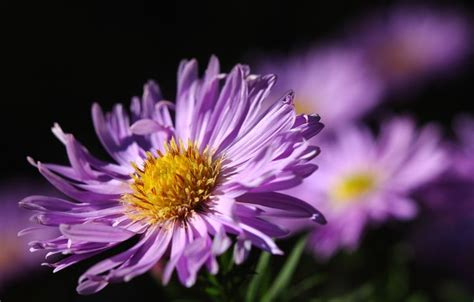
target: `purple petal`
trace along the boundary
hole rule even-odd
[[[70,183],[64,179],[56,175],[50,171],[42,164],[38,162],[38,168],[41,174],[53,185],[59,190],[70,197],[80,201],[87,202],[105,201],[116,200],[118,199],[120,195],[100,194],[87,191],[80,190],[75,187]]]
[[[326,221],[323,215],[309,204],[295,197],[275,192],[265,192],[261,193],[247,193],[235,199],[239,202],[254,204],[266,207],[270,209],[277,209],[276,211],[272,211],[270,215],[275,217],[298,218],[306,218],[308,217],[312,220],[321,224],[325,224]]]
[[[104,288],[108,285],[108,282],[104,281],[100,281],[86,280],[78,285],[76,289],[79,294],[84,295],[89,295],[98,292]]]
[[[241,224],[244,234],[245,238],[251,241],[253,245],[257,246],[261,249],[273,254],[278,255],[282,255],[283,253],[271,238],[262,232],[250,226],[245,224]]]
[[[136,121],[130,128],[131,132],[137,135],[144,135],[151,134],[157,132],[164,132],[168,134],[172,133],[171,132],[168,128],[151,119],[143,119]]]
[[[224,253],[230,246],[231,242],[230,238],[226,235],[224,228],[220,228],[216,235],[215,236],[212,245],[212,253],[215,255],[220,255]]]
[[[41,196],[35,195],[33,196],[29,196],[20,201],[19,204],[22,207],[29,210],[52,211],[69,211],[73,209],[80,208],[81,206],[85,206],[85,204],[75,203],[62,199],[54,197],[46,196]]]
[[[242,223],[248,225],[254,228],[259,230],[267,235],[271,237],[277,237],[275,238],[282,237],[288,235],[289,231],[281,228],[277,225],[259,218],[244,217],[240,217],[241,224]]]
[[[135,235],[135,233],[122,229],[101,224],[89,223],[88,224],[70,225],[60,225],[59,229],[66,237],[72,240],[92,242],[121,242],[126,240],[130,238]]]
[[[155,235],[150,237],[150,240],[143,245],[131,258],[120,267],[112,272],[111,273],[110,279],[118,281],[120,280],[129,281],[133,278],[151,269],[161,258],[167,250],[172,237],[172,232],[164,227],[157,231],[155,231]]]
[[[317,134],[324,128],[324,124],[320,123],[320,119],[322,119],[317,115],[298,115],[295,120],[295,125],[294,123],[293,128],[297,128],[301,129],[303,137],[308,140],[309,139],[313,137]]]
[[[252,244],[250,240],[246,240],[241,238],[239,238],[234,247],[234,250],[233,257],[236,264],[240,264],[243,263],[248,256],[250,252]]]

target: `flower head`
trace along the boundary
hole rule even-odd
[[[472,235],[474,231],[474,119],[470,116],[461,116],[456,119],[454,128],[457,140],[448,144],[450,166],[433,182],[423,187],[418,194],[427,207],[426,218],[416,225],[416,229],[411,236],[418,264],[428,267],[451,272],[473,282],[474,278],[472,274],[474,246]],[[442,260],[451,258],[455,260],[448,263]]]
[[[460,177],[474,181],[474,119],[472,116],[464,115],[458,117],[455,122],[454,128],[458,141],[458,142],[453,144],[450,148],[453,156],[452,159],[452,171],[459,175]]]
[[[394,88],[405,87],[417,82],[421,78],[434,75],[432,73],[448,70],[457,65],[468,53],[472,40],[469,23],[463,15],[450,10],[437,10],[432,8],[419,6],[403,6],[392,11],[379,14],[366,22],[361,31],[355,35],[357,37],[356,44],[367,50],[367,60],[374,68],[379,78],[384,80],[388,87]]]
[[[79,278],[78,293],[87,294],[97,292],[110,283],[129,280],[151,269],[157,262],[166,263],[163,272],[163,281],[167,283],[175,269],[182,284],[192,286],[202,265],[214,274],[218,269],[216,257],[228,249],[232,243],[229,235],[236,238],[234,249],[235,263],[243,262],[252,244],[274,254],[282,254],[272,238],[287,234],[282,228],[269,222],[265,217],[276,216],[305,218],[324,223],[324,218],[313,207],[301,200],[275,191],[294,187],[317,168],[309,161],[319,153],[318,147],[310,145],[307,140],[318,133],[322,127],[317,115],[295,115],[292,92],[287,94],[266,108],[262,105],[275,81],[272,75],[251,75],[247,66],[238,65],[228,74],[221,74],[217,59],[212,57],[203,78],[198,78],[197,61],[182,61],[178,71],[178,87],[175,105],[162,99],[158,86],[152,82],[145,84],[143,97],[132,99],[129,115],[120,104],[105,116],[97,103],[92,108],[94,125],[99,139],[115,161],[109,164],[94,157],[70,134],[66,133],[56,124],[52,131],[66,147],[70,166],[32,162],[49,181],[72,200],[31,195],[20,203],[39,212],[41,224],[59,227],[60,237],[31,243],[33,249],[46,249],[50,254],[62,254],[66,257],[50,265],[57,271],[118,245],[132,238],[140,238],[134,246],[93,266]],[[176,109],[174,122],[170,112],[172,108]]]
[[[458,204],[466,203],[471,204],[474,194],[474,117],[467,115],[463,115],[456,118],[453,129],[455,134],[456,139],[447,142],[445,148],[449,153],[448,168],[434,181],[424,186],[419,190],[418,194],[428,207],[438,211],[445,212],[447,208],[451,208],[454,201]]]
[[[380,100],[382,85],[365,62],[361,52],[357,50],[340,46],[327,47],[310,49],[303,53],[295,54],[288,58],[280,57],[275,57],[268,60],[261,60],[261,70],[275,74],[279,77],[274,94],[282,94],[287,87],[292,87],[296,93],[294,102],[297,112],[307,114],[316,112],[324,117],[326,127],[325,132],[335,130],[335,129],[360,118],[371,109],[375,107]]]
[[[411,194],[414,190],[437,176],[445,167],[443,150],[439,146],[439,138],[435,128],[428,126],[419,131],[415,130],[414,122],[407,118],[396,118],[383,125],[378,138],[374,138],[368,129],[358,125],[343,129],[335,135],[334,139],[323,143],[324,152],[319,159],[320,169],[317,174],[308,178],[302,186],[292,189],[293,193],[305,198],[312,196],[312,204],[323,210],[329,224],[323,228],[316,228],[312,231],[310,246],[319,257],[327,258],[341,248],[352,250],[356,248],[366,224],[372,222],[379,223],[389,218],[408,219],[414,216],[417,210]]]

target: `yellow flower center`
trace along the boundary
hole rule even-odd
[[[202,153],[196,143],[190,142],[186,146],[180,141],[178,145],[173,138],[169,143],[165,143],[165,155],[158,151],[155,157],[151,152],[147,153],[143,168],[139,168],[136,164],[132,162],[135,172],[132,176],[134,182],[130,185],[133,192],[122,195],[122,200],[128,209],[127,214],[134,220],[145,220],[151,223],[158,223],[170,220],[177,220],[185,222],[194,212],[204,212],[211,209],[212,203],[212,193],[220,178],[222,158],[215,158],[214,153],[207,148]]]
[[[10,269],[14,267],[19,263],[21,259],[22,251],[23,246],[19,242],[18,238],[2,238],[2,251],[0,254],[0,271],[6,272]]]
[[[419,53],[413,51],[416,47],[416,45],[410,45],[408,41],[398,40],[400,41],[395,40],[381,47],[375,57],[376,64],[385,72],[393,76],[400,76],[409,73],[415,73],[420,71],[423,65],[423,59]]]
[[[330,194],[333,200],[340,202],[346,202],[351,200],[355,200],[363,196],[373,190],[376,184],[376,179],[374,175],[370,173],[358,173],[349,176],[345,178],[335,186]]]
[[[316,113],[316,110],[314,108],[314,104],[308,101],[300,99],[301,98],[296,98],[294,101],[294,103],[296,114],[300,115],[301,114],[312,114]]]

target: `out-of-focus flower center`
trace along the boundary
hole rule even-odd
[[[331,193],[332,199],[339,202],[345,202],[358,199],[373,190],[376,184],[376,179],[374,174],[368,173],[358,173],[346,177],[335,186],[334,187]]]
[[[2,250],[0,254],[0,271],[7,272],[11,268],[17,265],[19,265],[19,261],[21,257],[22,253],[22,246],[17,240],[13,240],[8,238],[2,238]],[[0,276],[0,280],[2,279]]]
[[[297,115],[304,114],[313,114],[317,111],[314,109],[314,105],[309,101],[303,100],[299,98],[296,98],[294,101],[295,111]]]
[[[410,42],[401,40],[399,41],[394,41],[380,47],[376,56],[376,62],[382,70],[390,75],[397,76],[404,75],[408,73],[417,72],[421,69],[423,60],[418,53],[414,52],[417,46],[408,44]]]
[[[131,188],[133,193],[124,194],[122,200],[128,208],[128,215],[135,220],[144,220],[150,223],[157,223],[172,220],[186,221],[194,212],[203,212],[210,210],[212,193],[218,183],[221,172],[222,158],[215,158],[213,152],[207,148],[201,152],[196,143],[190,142],[185,146],[181,141],[178,145],[173,138],[169,143],[165,144],[165,155],[159,151],[156,157],[149,151],[142,169],[133,164],[135,171]]]

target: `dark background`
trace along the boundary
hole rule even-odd
[[[27,155],[46,162],[65,162],[66,156],[63,147],[48,130],[57,121],[66,132],[71,132],[94,153],[103,158],[107,158],[101,148],[92,126],[90,112],[91,102],[98,101],[107,110],[116,102],[128,103],[132,96],[141,94],[143,84],[150,78],[159,82],[166,98],[174,100],[177,65],[182,58],[197,58],[204,67],[210,55],[216,53],[226,71],[253,51],[286,52],[320,41],[326,41],[348,33],[353,21],[378,8],[389,8],[395,1],[318,1],[290,1],[284,4],[268,1],[217,1],[213,3],[202,3],[198,1],[180,1],[172,3],[163,1],[121,4],[109,1],[94,4],[30,3],[8,1],[1,4],[3,13],[2,62],[1,118],[2,142],[1,181],[16,176],[37,176],[37,172],[24,160]],[[7,302],[35,296],[38,300],[55,297],[61,301],[75,300],[101,301],[112,296],[116,301],[144,297],[148,291],[158,291],[151,278],[143,275],[131,284],[109,287],[100,294],[86,298],[77,296],[74,290],[78,277],[87,263],[52,276],[46,273],[35,275],[22,284],[13,285],[1,300]],[[396,111],[412,111],[421,121],[436,120],[448,126],[455,113],[472,111],[474,79],[471,59],[461,72],[447,79],[433,81],[415,96],[408,96],[417,102],[405,102],[392,105]],[[455,7],[472,14],[474,1],[450,1],[449,7]],[[437,2],[442,8],[446,3]]]
[[[54,161],[65,157],[62,147],[48,129],[58,121],[65,131],[74,133],[91,151],[102,152],[94,133],[90,116],[91,102],[98,101],[105,109],[117,102],[128,103],[132,95],[140,95],[145,80],[154,79],[159,82],[166,97],[172,100],[175,94],[176,70],[180,59],[196,57],[203,67],[212,53],[218,55],[225,71],[253,51],[285,52],[315,42],[327,40],[350,31],[351,22],[373,10],[392,6],[394,1],[377,1],[369,3],[361,1],[322,1],[311,4],[297,1],[281,4],[270,1],[225,1],[212,3],[184,2],[161,4],[154,2],[119,4],[107,1],[88,6],[81,4],[74,5],[37,3],[29,4],[11,1],[6,4],[5,17],[6,35],[3,39],[4,78],[1,101],[2,105],[2,178],[29,173],[33,170],[26,164],[25,156],[29,155],[44,161]],[[449,80],[435,81],[418,96],[416,104],[409,103],[410,110],[414,108],[423,120],[434,119],[448,122],[454,113],[472,109],[473,98],[473,70],[470,63],[464,72]],[[450,1],[449,6],[471,11],[474,6],[472,1]]]

